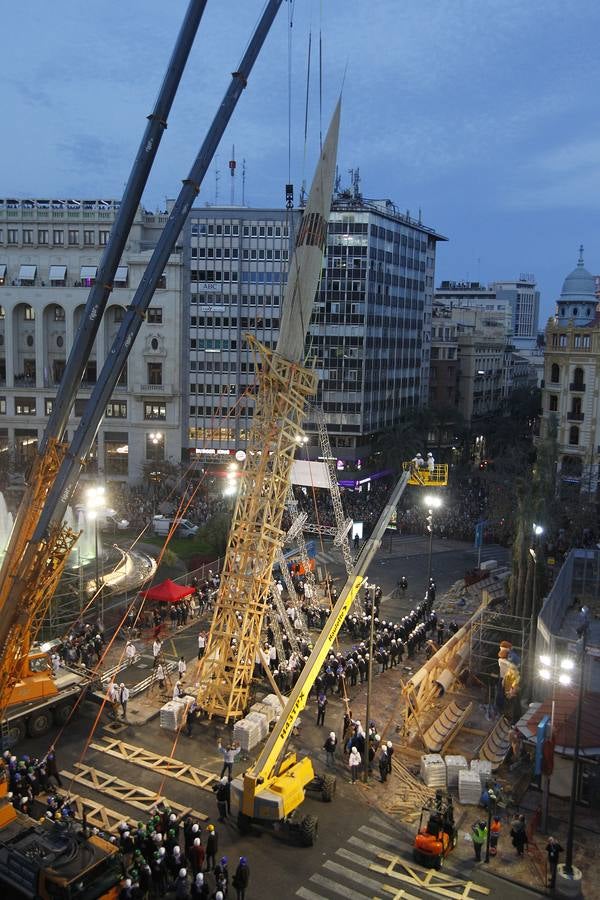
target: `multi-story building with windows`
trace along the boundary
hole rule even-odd
[[[544,354],[544,379],[542,397],[541,437],[548,435],[552,419],[556,423],[559,459],[559,471],[563,485],[575,485],[583,492],[594,493],[598,490],[600,453],[600,419],[597,400],[600,389],[600,321],[598,315],[594,276],[585,269],[581,251],[577,266],[565,279],[560,296],[556,304],[556,313],[548,322],[546,329],[546,346]]]
[[[540,292],[536,289],[536,283],[534,274],[521,273],[519,278],[511,281],[497,281],[492,284],[498,302],[507,301],[512,311],[512,326],[511,339],[517,350],[534,348],[538,336],[539,320]]]
[[[20,200],[0,199],[0,452],[8,453],[17,467],[25,463],[42,435],[78,326],[119,206],[116,200]],[[180,254],[173,253],[119,383],[106,408],[94,451],[85,472],[101,479],[140,481],[146,463],[168,458],[178,463],[181,457],[180,312],[182,292]],[[69,420],[67,436],[72,436],[123,318],[125,309],[133,297],[167,215],[152,215],[139,208],[115,280],[115,285]]]
[[[487,286],[479,282],[457,281],[442,281],[435,293],[435,299],[450,307],[474,308],[491,313],[497,318],[501,315],[505,318],[507,331],[516,350],[533,349],[538,338],[538,328],[540,295],[533,275],[521,274],[519,278],[513,281],[496,281]]]
[[[323,406],[334,453],[340,458],[354,460],[369,452],[371,436],[396,424],[404,410],[427,402],[431,319],[436,243],[444,237],[397,210],[390,201],[368,201],[356,196],[342,195],[335,197],[330,218],[323,275],[306,346],[306,357],[321,375],[317,402]],[[189,404],[187,429],[190,452],[203,457],[243,449],[253,408],[254,363],[242,336],[247,329],[269,346],[276,347],[288,259],[300,213],[269,209],[193,208],[184,233],[185,292],[189,299]],[[315,434],[308,449],[312,456],[320,455]]]

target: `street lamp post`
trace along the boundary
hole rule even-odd
[[[585,661],[587,641],[588,623],[586,620],[577,631],[582,640],[578,697],[577,705],[573,757],[573,765],[570,801],[565,863],[565,874],[572,880],[574,876],[573,857],[574,827],[575,823],[576,801],[578,782],[579,755],[581,735],[581,727],[585,678]]]
[[[573,864],[573,852],[576,803],[579,775],[579,759],[585,679],[585,665],[588,627],[589,623],[587,608],[582,609],[583,619],[577,631],[578,636],[581,640],[581,654],[573,752],[572,775],[566,848],[565,864],[557,867],[557,895],[562,896],[578,896],[582,873]],[[557,682],[563,686],[568,686],[573,682],[571,673],[575,668],[575,661],[569,657],[556,661],[553,667],[551,657],[543,656],[539,658],[543,667],[540,671],[540,677],[547,681]],[[544,776],[544,801],[542,807],[542,830],[545,831],[547,826],[549,793],[549,776]],[[554,723],[554,702],[553,700],[551,728]]]
[[[534,546],[528,550],[533,562],[533,580],[530,612],[529,633],[529,689],[530,697],[533,696],[535,672],[536,617],[538,600],[537,595],[537,545],[539,537],[543,534],[544,528],[540,525],[533,522],[533,540]]]
[[[429,535],[428,560],[427,575],[427,586],[429,586],[431,576],[432,564],[433,530],[433,510],[441,507],[442,503],[442,499],[435,495],[428,494],[423,499],[424,502],[428,509],[428,514],[426,518],[427,528]]]

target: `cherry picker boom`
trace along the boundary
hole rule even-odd
[[[304,708],[315,680],[366,578],[367,569],[379,547],[389,521],[409,481],[409,473],[405,472],[397,482],[380,516],[371,536],[365,543],[338,599],[289,697],[280,717],[255,764],[232,782],[232,799],[238,811],[238,824],[242,832],[246,831],[255,823],[264,827],[296,833],[301,843],[311,846],[316,836],[317,823],[313,816],[300,817],[294,814],[304,799],[304,792],[316,776],[309,756],[298,760],[294,752],[283,757],[295,720]]]

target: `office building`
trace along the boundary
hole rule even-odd
[[[401,212],[389,201],[371,201],[347,192],[336,195],[332,206],[322,280],[306,345],[307,360],[320,374],[317,402],[324,409],[333,452],[341,460],[355,461],[369,453],[373,434],[393,427],[405,410],[426,404],[428,395],[431,317],[436,245],[444,237]],[[184,290],[189,300],[189,402],[187,431],[190,454],[202,458],[243,450],[253,410],[254,362],[242,336],[247,329],[270,347],[276,347],[288,259],[300,212],[271,209],[219,208],[193,208],[184,233]],[[313,458],[321,453],[309,414],[307,428],[312,433],[308,451]]]

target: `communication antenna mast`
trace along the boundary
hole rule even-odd
[[[246,162],[244,158],[242,161],[242,206],[245,206],[245,196],[246,174]]]
[[[229,162],[229,166],[231,177],[230,205],[233,206],[235,205],[235,172],[236,168],[235,149],[235,144],[232,147],[232,157]]]

